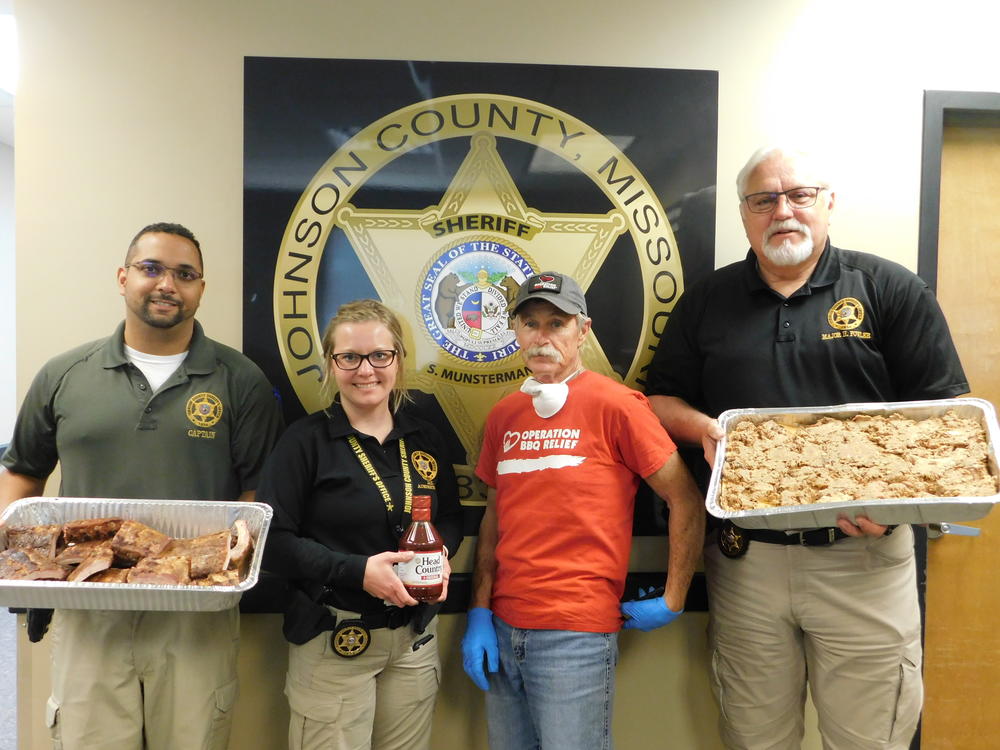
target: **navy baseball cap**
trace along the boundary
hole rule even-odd
[[[513,304],[509,310],[510,315],[514,315],[522,304],[530,300],[537,299],[547,301],[554,305],[565,313],[573,315],[580,314],[587,315],[587,307],[584,293],[575,280],[568,276],[557,272],[547,271],[528,277],[520,287]]]

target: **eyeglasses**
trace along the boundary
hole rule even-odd
[[[397,354],[396,350],[375,350],[367,354],[360,354],[353,352],[349,352],[330,354],[330,358],[334,361],[338,368],[345,370],[357,370],[361,365],[362,361],[367,360],[373,368],[386,368],[392,364]]]
[[[819,187],[796,187],[786,191],[778,192],[760,192],[747,195],[744,199],[749,210],[754,213],[769,213],[775,209],[781,196],[785,196],[787,203],[794,208],[809,208],[816,204],[819,192],[827,188]]]
[[[191,268],[183,267],[171,267],[155,261],[140,261],[129,264],[125,264],[125,268],[133,267],[146,277],[152,279],[157,279],[163,277],[165,273],[169,271],[173,276],[176,281],[183,283],[189,283],[197,281],[203,278],[203,274]]]

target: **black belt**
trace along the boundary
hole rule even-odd
[[[368,630],[384,628],[395,629],[408,625],[414,614],[415,607],[400,608],[390,605],[373,612],[361,613],[354,620],[360,620]],[[342,609],[335,600],[332,590],[326,590],[320,600],[322,604],[330,606],[338,610]]]
[[[395,629],[408,625],[412,618],[414,608],[400,608],[393,606],[388,606],[379,611],[371,613],[362,613],[359,619],[369,630],[382,628]]]
[[[744,529],[727,520],[719,530],[718,545],[723,554],[732,558],[740,557],[746,552],[751,541],[758,541],[771,544],[813,546],[829,546],[840,540],[850,536],[837,527],[828,527],[788,533],[781,531],[765,529]],[[895,526],[888,526],[884,535],[891,534]]]
[[[837,527],[825,527],[810,530],[788,533],[781,531],[765,529],[746,529],[742,532],[750,540],[774,544],[812,546],[823,546],[832,544],[849,536]]]

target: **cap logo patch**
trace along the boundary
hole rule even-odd
[[[561,290],[561,278],[546,274],[537,276],[531,285],[531,291],[547,291],[559,294]]]

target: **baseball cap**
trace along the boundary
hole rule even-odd
[[[546,271],[528,277],[519,289],[513,304],[508,310],[512,316],[522,304],[533,299],[538,299],[550,302],[565,313],[573,315],[580,313],[587,315],[587,307],[584,293],[575,280],[566,275],[551,271]]]

